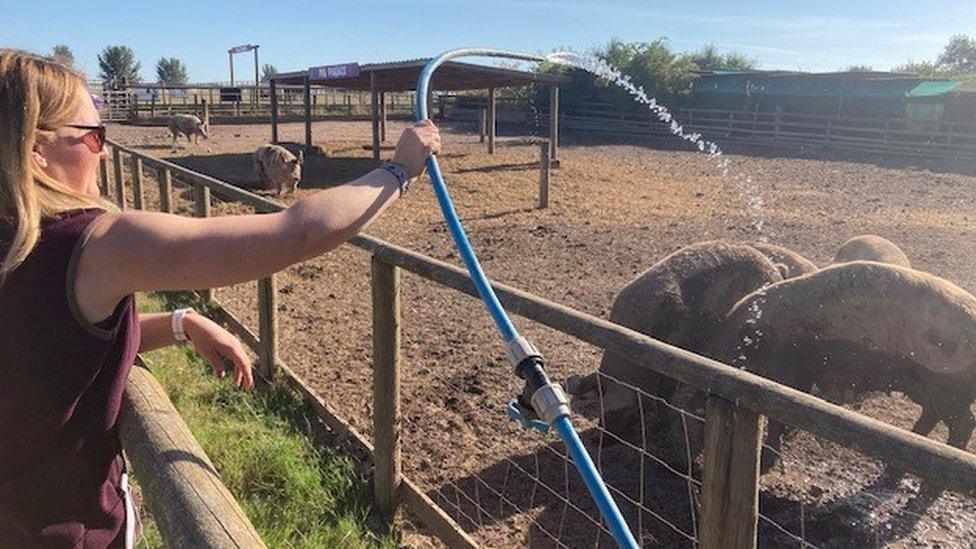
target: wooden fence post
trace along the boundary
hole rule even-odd
[[[549,205],[549,187],[551,166],[550,151],[550,145],[547,141],[540,144],[540,166],[539,189],[539,209],[547,209]]]
[[[275,377],[277,367],[278,347],[277,335],[278,329],[277,302],[277,293],[275,275],[271,275],[265,278],[260,279],[258,284],[259,316],[260,366],[259,374],[269,381]]]
[[[206,218],[210,217],[212,212],[211,199],[211,188],[203,184],[195,183],[194,188],[195,216],[201,218]],[[207,301],[213,301],[215,294],[215,289],[210,288],[202,290],[201,295]]]
[[[110,190],[108,176],[108,162],[107,157],[101,157],[99,162],[100,178],[100,187],[101,191],[104,196],[108,197]]]
[[[167,213],[173,213],[172,176],[172,171],[168,168],[157,169],[157,177],[159,186],[160,204],[161,211]]]
[[[398,268],[373,256],[371,263],[371,280],[373,311],[373,346],[374,444],[374,493],[379,512],[388,517],[392,515],[399,502],[399,489],[401,481],[400,408],[400,293]]]
[[[116,202],[119,208],[124,211],[126,207],[125,187],[123,177],[121,153],[120,149],[116,147],[113,147],[113,164],[116,194]]]
[[[549,139],[551,164],[559,168],[558,152],[559,102],[559,85],[550,85],[549,104],[550,111],[549,130]]]
[[[133,207],[138,210],[144,209],[143,175],[143,162],[141,158],[135,155],[132,155],[132,169],[133,203]]]
[[[494,154],[495,150],[496,124],[496,105],[495,88],[489,88],[488,99],[487,122],[488,150],[488,154]]]
[[[202,120],[205,130],[209,132],[210,130],[210,104],[205,97],[202,101]]]
[[[484,143],[486,134],[487,118],[487,109],[482,107],[479,111],[479,142]]]
[[[703,464],[702,507],[699,529],[699,541],[701,549],[752,549],[756,547],[759,504],[759,465],[762,433],[760,415],[714,396],[709,396],[707,401]]]

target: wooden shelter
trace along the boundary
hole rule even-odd
[[[271,114],[272,142],[278,142],[278,115],[276,89],[278,85],[304,85],[305,111],[305,141],[307,149],[312,147],[311,107],[309,99],[311,87],[318,86],[354,90],[370,90],[372,98],[372,149],[374,159],[380,159],[380,142],[385,139],[386,113],[385,92],[415,91],[420,72],[430,59],[417,59],[404,61],[360,65],[356,64],[339,65],[278,74],[270,80],[272,104]],[[557,161],[559,85],[569,82],[569,77],[555,74],[539,73],[506,68],[451,61],[438,68],[431,80],[430,89],[440,91],[487,90],[487,115],[488,153],[495,153],[495,93],[498,88],[540,84],[548,86],[550,91],[550,118],[549,135],[551,160]]]

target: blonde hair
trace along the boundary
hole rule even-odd
[[[54,132],[38,128],[56,128],[70,122],[76,112],[79,94],[85,90],[85,82],[80,74],[54,61],[19,50],[0,49],[0,219],[16,228],[8,251],[0,264],[0,283],[25,260],[37,244],[41,233],[41,220],[72,209],[105,206],[103,201],[79,192],[45,174],[31,159],[36,141],[50,138]]]

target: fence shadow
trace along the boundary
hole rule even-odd
[[[248,153],[226,153],[222,154],[181,156],[171,157],[165,159],[186,168],[222,180],[248,190],[263,190],[260,179],[253,169],[252,155]],[[305,163],[299,188],[309,189],[326,188],[346,183],[359,177],[376,167],[376,163],[372,158],[360,157],[330,157],[314,154],[305,156]]]
[[[466,530],[505,530],[523,527],[526,517],[531,521],[522,544],[533,547],[616,546],[612,538],[599,519],[599,513],[576,470],[567,457],[562,443],[551,441],[532,452],[507,457],[461,479],[446,482],[428,493],[440,506],[454,516]],[[672,547],[694,547],[695,528],[687,482],[645,456],[636,450],[620,445],[599,451],[598,433],[593,429],[580,434],[611,489],[623,515],[642,544]]]

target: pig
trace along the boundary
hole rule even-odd
[[[209,138],[204,124],[196,115],[177,114],[170,117],[168,124],[169,129],[172,135],[174,149],[176,145],[178,136],[182,134],[186,137],[188,142],[191,142],[191,138],[194,143],[198,143],[198,137],[201,136],[205,139]]]
[[[253,154],[253,169],[260,179],[264,189],[275,189],[276,195],[280,196],[283,188],[287,188],[289,194],[294,192],[301,179],[302,166],[304,162],[304,154],[301,150],[297,157],[281,145],[266,144],[259,147]]]

